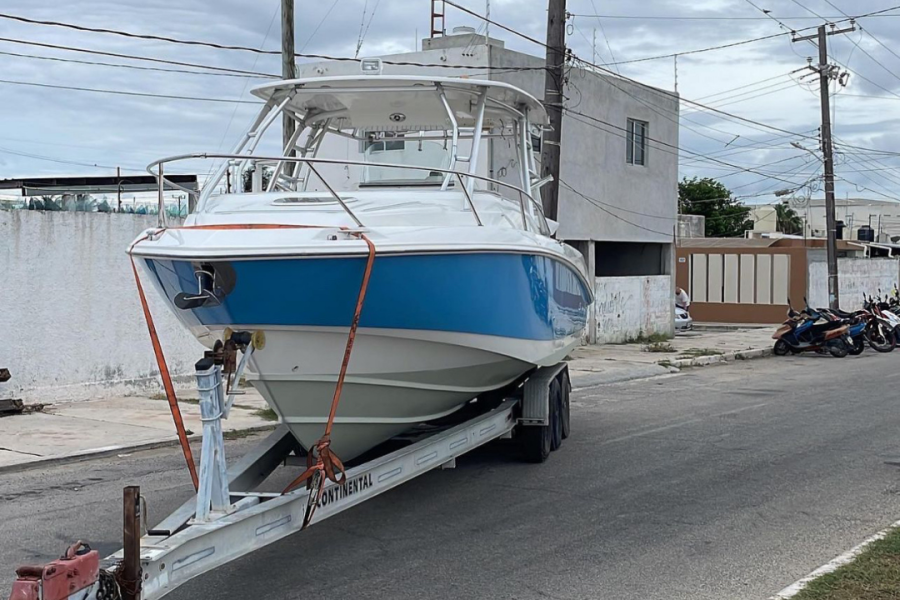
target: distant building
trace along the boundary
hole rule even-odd
[[[835,198],[835,213],[836,219],[843,222],[843,239],[859,239],[859,228],[871,227],[874,234],[874,241],[887,242],[900,242],[900,202],[895,201],[854,198]],[[816,236],[824,237],[826,229],[824,199],[815,198],[811,200],[807,209],[797,209],[801,215],[806,213],[810,231]]]
[[[835,198],[835,216],[842,239],[881,242],[885,243],[900,242],[900,202],[896,201],[853,198]],[[826,237],[825,198],[807,199],[785,201],[797,214],[803,222],[802,231],[797,233],[802,237],[821,238]],[[753,232],[778,232],[775,206],[770,205],[751,208],[751,217],[754,222]]]
[[[683,239],[701,238],[705,237],[705,216],[701,215],[693,215],[679,214],[678,219],[677,232],[676,236],[678,240]]]

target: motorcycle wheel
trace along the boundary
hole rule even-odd
[[[849,354],[856,356],[862,354],[865,348],[865,342],[862,335],[855,337],[849,337],[848,350]]]
[[[846,344],[843,339],[838,338],[833,340],[828,343],[828,349],[832,356],[838,358],[842,358],[848,356],[848,348]]]
[[[786,356],[791,349],[791,348],[784,340],[780,339],[775,342],[773,349],[773,353],[777,356]]]
[[[867,341],[872,348],[878,352],[886,353],[891,351],[896,347],[897,341],[891,330],[881,323],[877,323],[872,327],[867,328],[865,333]]]

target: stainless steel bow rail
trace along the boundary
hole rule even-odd
[[[285,426],[280,426],[254,448],[231,466],[226,465],[221,420],[227,418],[234,399],[233,387],[253,353],[265,346],[262,332],[226,332],[228,338],[195,365],[203,427],[198,494],[141,536],[144,514],[140,489],[134,486],[123,489],[123,549],[103,560],[87,543],[79,541],[68,548],[61,558],[44,565],[19,567],[9,600],[156,600],[189,580],[301,530],[311,494],[303,488],[284,494],[261,492],[256,490],[276,469],[305,465],[305,452]],[[405,446],[349,468],[342,486],[328,481],[309,524],[318,523],[436,468],[453,468],[460,456],[491,441],[514,437],[527,461],[543,463],[569,433],[569,394],[571,389],[566,363],[534,370],[523,380],[503,391],[484,395],[460,410],[454,422],[431,427]],[[239,363],[235,360],[238,349],[243,355]]]
[[[550,178],[537,181],[531,186],[531,193],[518,186],[495,179],[457,170],[426,166],[298,156],[268,156],[220,153],[190,153],[162,158],[150,164],[146,170],[158,179],[158,215],[160,227],[167,227],[164,194],[165,189],[175,188],[200,199],[197,210],[203,211],[205,199],[212,193],[207,186],[200,192],[182,186],[165,178],[164,165],[174,162],[195,159],[219,159],[227,161],[224,165],[235,169],[236,191],[242,184],[242,174],[249,169],[261,176],[263,166],[273,166],[274,170],[268,188],[260,191],[269,192],[275,191],[296,192],[290,189],[279,189],[278,177],[285,165],[292,163],[306,166],[309,170],[304,178],[299,179],[299,183],[308,185],[310,176],[315,176],[358,227],[364,227],[363,223],[329,182],[325,179],[316,165],[333,165],[420,171],[444,175],[444,182],[440,189],[447,189],[450,178],[457,180],[465,198],[468,210],[472,212],[477,225],[481,226],[482,222],[473,203],[474,182],[479,181],[516,194],[524,230],[528,230],[528,216],[533,219],[540,233],[550,236],[551,230],[543,211],[542,205],[532,195],[549,182]],[[289,178],[294,185],[298,183],[297,178]],[[500,195],[504,199],[513,203],[517,201]]]

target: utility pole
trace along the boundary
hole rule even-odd
[[[294,39],[294,0],[281,0],[282,57],[282,77],[286,80],[296,78],[295,50]],[[293,151],[288,152],[289,139],[294,135],[295,123],[291,116],[285,111],[283,115],[283,148],[286,155],[293,156]]]
[[[565,38],[566,0],[549,0],[547,28],[547,42],[545,88],[544,104],[549,118],[550,130],[544,132],[541,156],[541,177],[552,176],[552,180],[542,188],[542,205],[546,217],[553,220],[558,220],[558,208],[562,120],[564,73],[564,64],[566,57]]]
[[[839,309],[839,283],[836,236],[835,197],[833,149],[830,109],[829,82],[831,78],[838,78],[838,69],[828,64],[827,36],[855,31],[855,26],[839,30],[826,31],[826,24],[818,28],[818,34],[793,38],[793,42],[816,39],[819,53],[819,64],[811,68],[819,73],[820,85],[821,119],[821,143],[824,162],[826,230],[827,237],[826,244],[827,256],[829,308]]]

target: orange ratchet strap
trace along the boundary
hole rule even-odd
[[[322,498],[326,478],[340,486],[346,481],[346,472],[342,462],[330,449],[330,438],[345,379],[375,257],[376,250],[372,241],[362,233],[352,233],[356,236],[365,241],[368,247],[368,257],[353,318],[351,323],[340,372],[338,377],[324,434],[307,453],[307,469],[286,487],[283,493],[287,493],[309,479],[310,495],[302,528],[306,528],[311,521],[316,508]]]
[[[368,247],[368,257],[336,387],[324,434],[309,450],[307,456],[308,469],[286,487],[283,493],[287,493],[312,477],[310,496],[302,528],[307,527],[322,496],[326,478],[341,486],[346,480],[346,472],[342,462],[330,449],[330,438],[346,375],[376,253],[374,243],[361,232],[350,232],[355,236],[365,241]],[[158,366],[183,453],[190,472],[195,491],[199,488],[198,475],[171,377],[133,257],[130,255],[133,273]],[[216,224],[169,228],[176,229],[230,230],[249,229],[286,229],[329,228],[329,226],[256,223],[252,224]],[[133,243],[132,248],[142,241],[150,236],[144,236]],[[347,227],[336,227],[343,230]]]
[[[179,440],[191,477],[195,492],[199,487],[198,475],[181,413],[170,374],[140,279],[133,256],[130,256],[132,268],[144,315],[148,328],[154,352],[162,380],[166,396],[177,432]],[[134,245],[147,238],[145,237],[137,241]]]

